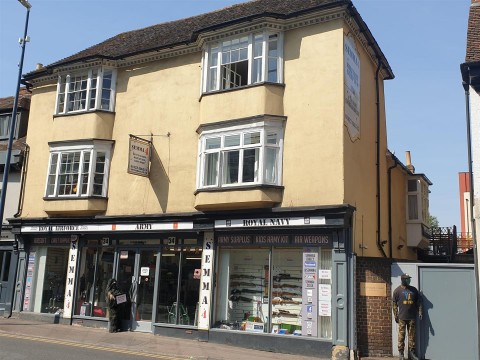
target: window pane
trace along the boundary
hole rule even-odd
[[[416,192],[417,190],[417,180],[408,180],[408,192]]]
[[[243,163],[243,167],[242,182],[246,183],[247,182],[256,182],[258,178],[258,168],[259,152],[259,148],[244,150],[243,154],[244,156]]]
[[[61,155],[61,165],[59,175],[59,195],[70,195],[77,194],[78,176],[80,161],[80,152],[72,152],[70,153],[65,153]]]
[[[260,132],[257,132],[253,133],[245,133],[244,136],[244,145],[257,144],[261,143],[260,142]]]
[[[224,152],[224,165],[223,169],[224,173],[223,175],[224,179],[223,184],[231,184],[238,183],[239,167],[239,151]]]
[[[270,333],[280,333],[285,332],[286,336],[301,333],[302,325],[302,318],[301,314],[302,304],[303,249],[280,249],[274,248],[272,257],[273,271],[272,294],[272,326]]]
[[[95,195],[99,196],[103,195],[103,186],[105,174],[105,170],[106,154],[103,152],[98,152],[96,157],[95,168],[94,180],[93,189],[93,195]]]
[[[278,145],[278,134],[276,133],[268,133],[267,136],[267,144],[271,144]]]
[[[216,149],[220,148],[221,144],[221,138],[219,137],[215,137],[217,138],[210,138],[206,139],[206,150]]]
[[[203,185],[206,186],[216,185],[217,183],[218,171],[217,172],[218,165],[219,153],[209,153],[205,155],[204,178]]]
[[[235,134],[237,135],[225,136],[225,142],[224,146],[226,147],[239,146],[240,144],[240,134]]]
[[[10,125],[11,115],[7,115],[3,116],[0,116],[0,137],[8,137],[9,133],[9,129]]]
[[[271,82],[276,82],[278,81],[277,72],[277,59],[275,58],[269,58],[268,65],[268,81]]]
[[[418,220],[418,212],[417,195],[408,195],[408,212],[409,220]]]
[[[49,196],[54,195],[55,189],[56,170],[57,168],[58,154],[52,154],[51,156],[51,160],[48,178],[47,189],[47,196]]]
[[[265,155],[265,172],[264,176],[265,182],[270,183],[276,184],[278,182],[277,179],[277,149],[273,148],[266,148]]]
[[[178,279],[180,263],[180,252],[177,252],[172,249],[166,248],[162,251],[160,265],[160,277],[158,293],[158,305],[157,322],[164,323],[177,324],[177,316],[179,319],[178,323],[182,323],[183,315],[182,309],[177,309],[177,297]]]
[[[218,47],[216,47],[211,49],[209,58],[210,64],[210,66],[217,66],[218,62]]]
[[[260,58],[256,59],[254,59],[253,64],[252,83],[257,83],[262,81],[263,68],[262,67],[262,59]]]
[[[43,288],[41,283],[37,283],[37,293],[42,294],[41,307],[39,311],[43,313],[54,313],[64,308],[64,300],[69,248],[60,248],[48,247],[45,262],[45,269],[43,281]]]
[[[267,324],[269,315],[269,304],[263,300],[272,298],[269,295],[269,250],[256,248],[254,249],[229,249],[219,248],[217,279],[216,305],[214,315],[214,327],[226,330],[232,330],[241,331],[246,329],[242,325],[246,321]],[[266,324],[262,332],[268,332]]]

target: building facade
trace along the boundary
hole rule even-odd
[[[390,301],[387,289],[377,292],[357,294],[355,257],[369,258],[373,268],[395,258],[416,260],[416,249],[427,244],[428,178],[401,163],[387,148],[383,80],[393,79],[393,72],[370,31],[350,1],[318,0],[259,0],[236,5],[218,11],[125,33],[24,76],[33,86],[31,115],[35,120],[29,127],[27,141],[32,150],[21,217],[10,220],[21,246],[18,275],[22,290],[15,299],[15,310],[23,314],[61,317],[64,322],[106,327],[105,284],[114,277],[128,297],[124,317],[124,328],[181,337],[193,337],[282,352],[341,356],[357,350],[357,295]],[[384,347],[370,351],[388,354],[388,338]]]
[[[30,100],[30,94],[25,88],[21,88],[20,91],[15,130],[13,137],[9,175],[2,225],[0,241],[0,316],[10,316],[12,309],[12,303],[17,266],[17,257],[15,237],[7,220],[20,212],[21,202],[21,198],[23,187],[23,174],[25,159],[28,154],[28,148],[25,141],[28,123]],[[0,164],[2,181],[1,190],[3,190],[3,177],[5,166],[7,146],[14,103],[14,96],[0,99]]]
[[[480,314],[480,274],[478,254],[478,239],[480,219],[480,198],[479,194],[480,186],[480,148],[479,144],[480,134],[480,35],[478,30],[480,25],[480,1],[476,0],[472,0],[469,13],[465,63],[460,65],[463,83],[465,91],[469,148],[469,174],[469,198],[471,199],[469,213],[474,215],[470,225],[473,239],[476,243],[474,253],[476,273],[477,291],[477,310]]]

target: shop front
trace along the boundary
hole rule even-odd
[[[108,313],[106,301],[106,286],[109,279],[115,278],[122,293],[126,295],[126,302],[121,305],[122,327],[126,330],[152,332],[155,326],[185,326],[195,328],[197,324],[203,234],[198,231],[193,231],[193,222],[175,223],[98,224],[21,226],[22,254],[26,260],[18,278],[24,288],[19,300],[22,304],[16,311],[32,314],[56,315],[69,322],[90,326],[106,327],[108,323]]]
[[[11,313],[13,296],[15,285],[16,269],[18,257],[15,238],[11,231],[11,227],[7,226],[3,226],[2,229],[0,241],[0,316],[9,317]]]
[[[346,263],[345,245],[348,241],[349,231],[344,225],[350,223],[340,214],[330,215],[306,214],[302,216],[295,212],[286,212],[281,215],[271,213],[266,216],[215,220],[215,288],[212,296],[213,302],[212,323],[208,340],[278,352],[285,352],[308,355],[331,354],[332,347],[338,343],[339,311],[342,316],[348,302],[346,298],[347,282],[342,279],[348,274],[338,271],[338,265]],[[342,333],[347,331],[348,324],[344,323]],[[337,304],[340,295],[340,310]]]

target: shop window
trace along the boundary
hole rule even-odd
[[[217,294],[214,327],[229,330],[239,330],[263,333],[267,332],[269,301],[269,249],[220,249],[218,258],[217,279]]]
[[[34,268],[35,272],[35,279],[33,285],[28,288],[33,289],[34,295],[32,299],[33,304],[28,306],[27,309],[39,313],[57,313],[64,309],[64,299],[68,261],[69,247],[40,247],[32,250],[36,253],[36,263]]]
[[[9,274],[12,251],[0,251],[0,281],[4,282],[8,282],[9,278]]]
[[[309,248],[307,253],[304,248],[279,248],[273,247],[272,249],[258,248],[244,248],[240,249],[220,248],[218,252],[216,276],[217,280],[216,293],[216,306],[214,312],[214,328],[227,330],[277,334],[283,336],[308,336],[308,329],[302,329],[305,324],[313,324],[316,328],[316,338],[327,339],[332,339],[331,306],[332,260],[331,249],[322,249],[318,252]],[[304,257],[305,253],[318,255],[318,275],[314,269],[312,277],[316,283],[311,289],[305,288],[304,279]],[[315,312],[308,312],[308,304],[318,302]],[[305,321],[305,315],[309,321]]]
[[[180,325],[187,325],[196,326],[199,302],[201,258],[202,249],[200,245],[196,245],[197,239],[188,240],[186,238],[183,245],[172,247],[163,247],[161,254],[159,292],[157,322]]]
[[[101,247],[95,245],[84,247],[81,251],[81,256],[76,301],[75,315],[99,317],[106,317],[106,307],[105,292],[107,281],[113,277],[114,248],[108,247]]]

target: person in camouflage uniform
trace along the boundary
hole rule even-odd
[[[109,325],[109,332],[117,332],[121,330],[121,319],[120,315],[121,315],[120,307],[117,303],[116,296],[121,295],[121,293],[117,286],[117,283],[115,279],[110,279],[107,284],[106,289],[106,301],[108,309]]]
[[[404,360],[405,338],[407,330],[408,332],[409,357],[413,360],[418,360],[415,349],[416,345],[416,319],[417,313],[421,321],[423,314],[423,309],[420,295],[417,289],[410,285],[411,277],[407,274],[403,274],[401,277],[401,285],[397,287],[394,291],[392,299],[393,305],[393,312],[395,320],[398,324],[398,342],[399,360]]]

